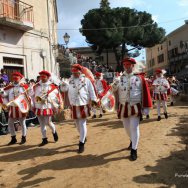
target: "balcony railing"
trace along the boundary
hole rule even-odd
[[[28,30],[33,28],[33,6],[27,4],[21,1],[17,0],[0,0],[0,21],[1,25],[2,23],[6,24],[10,26],[17,26],[21,29],[23,29]],[[20,28],[19,26],[20,24]]]

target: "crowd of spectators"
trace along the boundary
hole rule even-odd
[[[101,73],[110,72],[114,72],[114,68],[113,70],[112,66],[107,67],[106,65],[100,63],[100,64],[91,57],[87,57],[82,55],[75,52],[71,49],[68,48],[64,48],[63,51],[65,58],[69,59],[69,61],[71,65],[79,63],[77,64],[79,64],[89,69],[93,72],[103,72]]]

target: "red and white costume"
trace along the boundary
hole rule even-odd
[[[163,107],[164,113],[167,113],[167,101],[168,97],[167,94],[167,90],[170,88],[168,80],[163,76],[163,74],[162,70],[158,69],[157,68],[156,73],[161,74],[161,76],[156,78],[153,82],[153,84],[152,84],[154,87],[154,92],[153,97],[155,101],[156,99],[157,106],[158,116],[160,116],[160,103],[162,103]]]
[[[171,106],[173,106],[175,101],[175,99],[179,92],[177,89],[177,86],[175,77],[171,77],[173,78],[169,78],[169,83],[170,87],[169,91],[170,90],[169,94],[170,96],[170,100]]]
[[[13,101],[16,98],[22,93],[24,93],[25,90],[28,89],[28,85],[26,84],[16,84],[18,85],[13,84],[13,85],[8,86],[4,88],[4,93],[3,97],[6,97],[7,98],[7,102]],[[16,107],[14,103],[11,103],[9,110],[9,118],[17,118],[17,119],[26,117],[27,115],[26,113],[22,113],[17,106]]]
[[[53,105],[55,104],[58,104],[61,99],[58,88],[53,84],[49,81],[45,83],[43,83],[40,81],[34,88],[33,103],[34,101],[34,111],[37,116],[52,116],[57,107]],[[45,103],[40,102],[42,101],[37,101],[36,98],[38,96],[44,98],[45,102]],[[44,97],[42,96],[47,95]]]
[[[109,88],[107,83],[103,78],[102,80],[102,76],[101,73],[96,73],[96,76],[100,77],[100,79],[96,79],[95,83],[96,87],[96,90],[99,98],[101,99],[107,92]]]
[[[64,82],[61,86],[61,91],[64,92],[68,91],[68,96],[71,107],[72,113],[72,117],[75,121],[78,131],[80,134],[80,142],[84,143],[85,142],[86,134],[87,134],[86,119],[89,115],[90,117],[90,102],[93,101],[97,101],[97,99],[94,88],[91,82],[84,74],[79,74],[81,75],[77,78],[76,78],[73,76],[70,78],[68,83],[66,83]],[[75,70],[73,68],[72,72],[78,70],[75,67]]]
[[[14,122],[17,122],[15,121],[19,120],[20,124],[22,127],[22,136],[26,137],[27,130],[25,122],[27,114],[28,113],[22,113],[18,107],[14,103],[10,103],[9,108],[8,106],[9,114],[8,125],[11,136],[15,136],[16,135],[15,131]],[[19,84],[14,84],[14,83],[4,88],[4,93],[3,91],[2,97],[4,104],[6,104],[11,101],[12,101],[17,98],[20,94],[24,93],[27,88],[28,90],[28,85],[26,84],[21,83]],[[17,76],[18,75],[23,78],[23,77],[21,74],[16,72],[17,73],[13,73],[13,76]]]
[[[119,101],[118,117],[121,119],[123,118],[127,118],[131,116],[136,116],[138,117],[142,115],[142,109],[145,108],[149,108],[152,106],[151,103],[151,97],[148,93],[149,90],[146,82],[144,78],[144,77],[137,75],[132,74],[134,73],[128,74],[125,71],[121,77],[120,78],[120,82],[119,80],[113,84],[113,89],[118,91]],[[147,93],[142,93],[145,91],[147,91]]]
[[[154,86],[154,91],[153,96],[154,100],[156,100],[167,101],[168,97],[167,95],[167,91],[169,88],[169,84],[166,78],[162,77],[158,77],[160,78],[157,78],[154,80],[152,85]]]
[[[152,107],[152,103],[150,94],[148,86],[143,76],[139,75],[134,75],[134,73],[132,72],[128,74],[126,71],[121,75],[120,79],[118,79],[114,80],[114,82],[112,86],[113,91],[117,91],[118,97],[119,107],[117,111],[118,116],[122,121],[125,129],[132,143],[132,150],[136,150],[138,145],[139,139],[139,124],[140,118],[142,115],[142,109]],[[136,63],[134,59],[130,58],[126,58],[123,62],[125,67],[125,63],[130,62],[128,63],[134,64]]]
[[[72,117],[73,119],[88,118],[86,117],[90,116],[90,105],[89,105],[91,100],[96,101],[97,99],[95,93],[94,88],[91,82],[88,78],[85,77],[85,75],[81,74],[79,78],[75,78],[72,76],[69,81],[69,83],[65,83],[62,85],[61,86],[61,91],[63,92],[68,91],[68,95],[70,103],[72,110]]]
[[[96,78],[95,82],[95,86],[98,98],[101,99],[102,99],[102,97],[106,94],[109,89],[109,87],[107,83],[102,77],[102,73],[96,72],[95,74]],[[102,117],[103,110],[101,106],[100,109],[100,114]],[[93,108],[94,115],[96,115],[97,110],[95,109],[97,108]]]
[[[35,113],[38,118],[41,127],[41,131],[43,139],[47,138],[46,137],[46,125],[48,125],[52,131],[53,135],[54,134],[56,133],[56,129],[55,126],[52,121],[52,116],[54,113],[54,111],[58,109],[60,105],[61,101],[61,95],[57,87],[48,80],[48,81],[44,83],[41,81],[36,85],[30,93],[30,94],[32,97],[33,105],[33,109]],[[48,75],[48,72],[46,71],[41,71],[39,74],[43,75],[44,74]],[[38,97],[41,97],[43,101],[39,100],[38,101]]]

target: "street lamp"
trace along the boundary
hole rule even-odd
[[[63,37],[66,45],[66,47],[69,42],[69,39],[70,37],[66,32],[64,36]]]
[[[45,59],[47,55],[45,50],[43,48],[40,53],[41,56],[43,60],[43,70],[45,70]]]

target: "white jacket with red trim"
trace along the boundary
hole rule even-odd
[[[154,80],[152,85],[154,86],[154,93],[160,94],[158,93],[165,94],[166,94],[168,89],[170,88],[169,82],[168,82],[166,78],[162,77],[159,77]]]
[[[30,96],[32,97],[32,101],[33,101],[34,108],[39,109],[49,109],[58,108],[61,102],[62,102],[61,97],[61,96],[57,87],[49,81],[45,83],[43,83],[40,81],[30,92]],[[38,101],[37,98],[37,97],[41,97],[45,102]],[[58,106],[55,105],[59,104],[58,105]]]
[[[119,98],[119,102],[120,104],[124,104],[127,102],[128,102],[132,105],[143,102],[142,101],[142,80],[137,76],[132,73],[130,74],[126,74],[128,73],[124,72],[120,79],[115,80],[113,86],[112,84],[113,91],[118,91]]]
[[[68,91],[68,95],[70,103],[73,106],[80,106],[89,104],[90,100],[95,101],[97,101],[97,98],[95,93],[94,88],[90,80],[87,78],[83,74],[78,78],[74,78],[72,75],[69,81],[69,83],[65,83],[65,81],[61,86],[61,91],[64,92]]]
[[[25,91],[28,87],[28,85],[26,84],[16,84],[12,83],[14,84],[8,86],[4,88],[4,91],[2,95],[1,95],[3,99],[3,101],[9,102],[12,101]],[[17,106],[13,103],[11,103],[10,106]]]
[[[109,88],[107,82],[103,79],[96,79],[95,83],[96,87],[97,93],[100,97],[103,97],[107,92]]]

